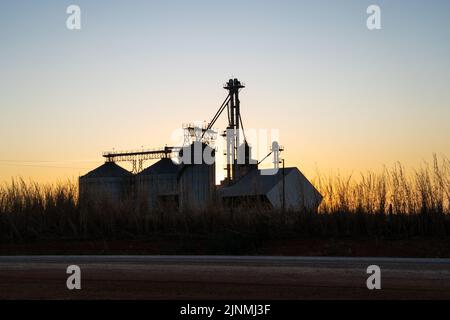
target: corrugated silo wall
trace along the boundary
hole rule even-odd
[[[158,201],[158,196],[163,195],[167,195],[171,194],[175,195],[178,194],[178,189],[176,177],[176,174],[153,174],[149,175],[140,175],[136,176],[137,184],[137,193],[138,201],[144,201],[150,209],[157,209],[159,204]]]
[[[94,178],[86,177],[79,177],[79,201],[80,205],[85,205],[88,201],[99,202],[106,201],[112,204],[117,204],[125,199],[130,195],[132,182],[131,177],[98,177]]]
[[[182,209],[203,210],[207,208],[211,204],[215,190],[215,163],[211,165],[204,164],[188,165],[182,175],[180,181],[180,205]]]

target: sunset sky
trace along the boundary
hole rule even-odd
[[[284,1],[231,0],[227,1],[165,1],[19,0],[0,2],[0,183],[17,176],[46,183],[75,178],[102,164],[102,151],[156,147],[173,144],[171,133],[185,122],[211,120],[226,95],[222,85],[231,77],[237,77],[247,85],[240,95],[242,116],[246,129],[280,129],[280,142],[286,149],[283,155],[288,166],[297,166],[308,176],[314,176],[316,167],[326,172],[333,169],[348,172],[380,169],[397,161],[415,168],[424,160],[430,160],[432,153],[450,156],[450,1],[380,1],[376,0]],[[82,30],[72,32],[66,28],[66,8],[72,4],[80,5]],[[381,6],[382,30],[369,31],[366,26],[367,8],[371,3]],[[215,127],[225,129],[225,116]]]

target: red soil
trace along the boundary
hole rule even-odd
[[[408,257],[450,258],[450,239],[415,239],[401,240],[385,239],[381,240],[367,239],[309,239],[275,240],[266,241],[254,252],[246,252],[242,254],[299,256],[343,256]],[[151,240],[141,240],[79,241],[71,240],[49,241],[39,241],[31,243],[13,244],[0,244],[0,255],[74,255],[81,254],[85,255],[112,254],[138,254],[156,255],[161,254],[212,254],[207,249],[207,240],[203,239],[178,240],[170,239],[153,239]]]

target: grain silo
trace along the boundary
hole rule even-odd
[[[136,175],[137,191],[137,196],[140,201],[144,201],[151,209],[172,207],[179,208],[179,201],[177,177],[179,166],[173,163],[173,161],[169,158],[163,158],[158,161],[138,174]]]
[[[178,176],[180,196],[180,206],[184,209],[198,209],[202,210],[207,208],[211,203],[215,189],[215,150],[206,144],[201,142],[194,142],[189,146],[183,147],[180,151],[180,155],[182,162]]]
[[[228,95],[210,121],[201,125],[192,124],[184,125],[185,134],[183,147],[167,145],[163,148],[105,152],[106,163],[100,167],[80,178],[80,199],[86,198],[88,194],[93,194],[97,199],[101,196],[111,199],[121,199],[131,191],[135,200],[143,201],[151,208],[161,208],[174,207],[182,209],[205,210],[214,199],[221,198],[224,204],[239,205],[245,202],[251,205],[262,203],[273,209],[286,209],[316,211],[322,199],[321,195],[297,168],[284,168],[284,160],[279,157],[284,148],[274,141],[269,154],[259,160],[251,158],[251,148],[246,136],[241,116],[239,92],[246,86],[237,79],[230,79],[223,87],[228,91]],[[213,147],[218,134],[213,126],[226,109],[228,125],[222,135],[226,141],[226,176],[218,188],[215,184],[215,151]],[[267,171],[257,169],[259,165],[272,154],[274,169]],[[131,164],[133,174],[115,164],[119,161],[126,161]],[[144,161],[157,160],[156,163],[144,170]],[[174,163],[171,159],[178,156],[180,161]],[[279,168],[279,163],[283,163],[283,169]]]
[[[121,201],[127,197],[131,191],[132,175],[130,172],[113,162],[105,162],[104,164],[83,176],[79,177],[79,197],[80,203],[85,203],[90,200],[103,200],[115,202]]]

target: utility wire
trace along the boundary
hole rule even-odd
[[[14,164],[2,163],[0,166],[4,166],[21,167],[32,167],[47,168],[51,168],[51,169],[55,168],[62,169],[62,168],[67,169],[77,169],[86,170],[90,168],[73,167],[61,166],[54,166],[38,165],[20,164]]]
[[[84,163],[90,163],[101,162],[98,160],[22,160],[0,159],[0,162],[17,163]]]

